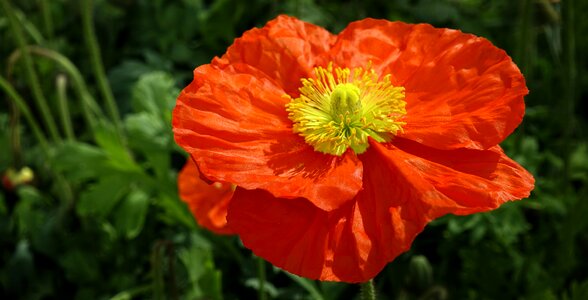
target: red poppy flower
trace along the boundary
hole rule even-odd
[[[433,219],[449,213],[463,215],[495,209],[504,202],[528,197],[535,181],[527,171],[506,156],[498,145],[519,125],[524,113],[523,97],[528,92],[522,75],[507,54],[484,39],[450,29],[437,29],[425,24],[416,25],[370,19],[352,23],[336,36],[322,28],[287,16],[280,16],[262,28],[250,30],[236,40],[223,56],[195,69],[193,81],[182,91],[173,114],[174,138],[193,158],[207,180],[233,183],[238,187],[228,205],[228,225],[255,254],[292,273],[313,279],[360,282],[373,278],[386,264],[408,249],[416,235]]]

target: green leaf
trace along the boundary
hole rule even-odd
[[[271,282],[267,281],[263,285],[265,293],[269,295],[271,298],[275,298],[279,295],[279,291],[277,289]],[[245,286],[258,290],[260,289],[260,285],[259,278],[250,278],[245,281]]]
[[[130,155],[125,146],[122,144],[120,139],[117,135],[115,128],[110,123],[102,122],[96,127],[95,136],[98,145],[103,149],[107,156],[109,165],[118,170],[129,172],[141,172],[141,168],[136,163]]]
[[[584,143],[581,143],[574,149],[570,156],[570,167],[571,177],[579,180],[588,181],[588,144]]]
[[[15,207],[14,216],[19,234],[22,238],[30,238],[39,229],[44,225],[47,219],[47,212],[39,208],[39,205],[43,204],[43,199],[38,190],[31,186],[23,186],[17,189],[17,193],[20,198]]]
[[[143,227],[149,206],[149,195],[138,189],[133,189],[119,205],[114,215],[114,225],[118,232],[128,239],[133,239],[140,233]]]
[[[80,216],[87,216],[91,215],[101,217],[103,218],[109,215],[112,210],[128,190],[132,179],[126,176],[114,175],[113,176],[100,178],[98,182],[82,192],[80,196],[80,200],[77,206],[77,211]]]
[[[137,151],[143,153],[149,165],[154,171],[158,179],[163,180],[169,180],[170,160],[170,154],[173,144],[171,137],[172,135],[171,128],[169,128],[156,116],[145,112],[141,112],[136,114],[131,115],[125,119],[125,124],[128,134],[130,146]]]
[[[305,289],[310,295],[312,300],[324,300],[323,296],[322,296],[317,287],[314,281],[292,274],[286,271],[283,271],[284,273],[299,285]]]
[[[196,223],[193,216],[185,204],[178,197],[173,197],[173,198],[163,194],[162,193],[155,203],[162,208],[164,212],[158,216],[164,221],[170,224],[182,224],[188,228],[193,229],[197,228]]]
[[[166,149],[171,141],[171,134],[172,136],[171,128],[167,128],[163,121],[155,115],[145,112],[140,112],[128,116],[125,120],[125,127],[126,127],[131,145],[140,150],[156,150],[161,151],[162,149]]]
[[[132,93],[132,103],[133,107],[136,112],[147,112],[161,118],[166,124],[170,124],[171,118],[171,112],[175,104],[175,100],[180,90],[176,87],[174,79],[169,74],[159,71],[155,71],[141,76],[133,88]]]
[[[103,174],[108,174],[111,170],[107,165],[107,155],[103,150],[95,146],[78,142],[66,142],[57,146],[54,158],[51,163],[52,163],[54,168],[65,175],[67,179],[77,182],[82,182],[86,180],[96,178]]]
[[[211,250],[196,246],[193,246],[189,248],[180,250],[178,256],[184,266],[189,278],[190,285],[187,297],[189,299],[200,299],[204,298],[222,300],[222,292],[221,275],[220,271],[216,270],[214,265]]]

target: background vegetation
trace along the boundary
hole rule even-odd
[[[448,216],[434,222],[418,237],[412,249],[387,266],[375,281],[380,299],[588,299],[588,146],[586,117],[588,94],[587,60],[583,50],[588,49],[588,20],[580,13],[588,10],[588,1],[574,0],[399,0],[395,1],[271,0],[240,1],[226,0],[99,0],[93,1],[42,0],[0,1],[0,173],[4,177],[0,197],[0,299],[251,299],[259,294],[258,262],[236,237],[217,237],[198,227],[176,193],[176,178],[186,156],[172,141],[170,113],[180,88],[189,82],[193,68],[220,54],[244,31],[285,12],[337,32],[351,21],[367,17],[430,23],[439,27],[451,27],[486,37],[511,54],[527,78],[529,93],[524,123],[503,145],[507,153],[535,174],[538,183],[530,199],[508,204],[493,212],[465,217]],[[357,294],[358,286],[305,280],[264,264],[267,281],[263,286],[267,297],[276,299],[348,299]]]

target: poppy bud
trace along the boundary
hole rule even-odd
[[[28,167],[24,167],[17,172],[12,168],[7,169],[2,176],[2,184],[7,190],[11,191],[18,186],[30,183],[34,178],[34,172]]]
[[[411,260],[409,264],[409,268],[407,278],[407,282],[410,287],[416,291],[424,291],[432,284],[433,280],[433,271],[431,266],[426,257],[422,255],[415,255]]]

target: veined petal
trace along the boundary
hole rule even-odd
[[[218,234],[233,234],[232,230],[227,227],[226,215],[229,202],[233,195],[234,188],[231,184],[218,182],[210,184],[201,179],[196,164],[189,158],[185,165],[178,175],[178,186],[180,198],[187,204],[199,225]]]
[[[244,33],[242,37],[238,38],[219,62],[226,61],[226,63],[244,63],[255,67],[277,82],[289,95],[298,95],[298,89],[300,85],[300,78],[310,77],[313,67],[324,63],[320,56],[328,51],[333,40],[334,36],[323,28],[285,15],[281,15],[269,22],[262,28],[255,28]]]
[[[414,182],[422,184],[422,188],[430,190],[439,195],[426,200],[428,204],[436,208],[433,217],[437,217],[446,213],[462,215],[488,211],[496,208],[505,202],[527,198],[534,187],[534,179],[532,175],[518,164],[506,156],[500,147],[496,146],[486,150],[461,149],[453,150],[439,150],[424,146],[412,141],[399,138],[393,142],[394,147],[388,148],[378,144],[378,149],[381,155],[395,161],[399,169]]]
[[[336,157],[315,152],[302,138],[292,132],[292,122],[288,119],[285,108],[286,100],[282,89],[274,84],[273,80],[258,70],[244,64],[233,64],[224,67],[205,65],[196,69],[194,81],[184,89],[178,99],[173,115],[173,125],[176,142],[184,148],[194,159],[203,175],[211,181],[229,182],[247,189],[265,189],[276,197],[295,198],[299,197],[306,198],[321,209],[330,210],[335,209],[353,197],[361,187],[362,169],[361,162],[351,153]]]
[[[329,212],[321,210],[303,199],[281,199],[272,197],[269,193],[258,190],[250,191],[238,189],[230,205],[227,219],[230,227],[234,229],[241,238],[245,246],[251,249],[257,255],[290,272],[307,278],[331,281],[364,282],[374,277],[389,262],[404,251],[408,250],[415,236],[422,231],[429,219],[427,215],[432,208],[414,201],[427,193],[414,187],[395,167],[391,162],[381,159],[378,154],[369,150],[360,156],[365,168],[363,188],[353,200],[337,209]],[[263,203],[263,209],[259,209],[259,203]]]
[[[460,148],[487,149],[499,143],[519,125],[524,114],[523,96],[528,93],[523,76],[517,67],[504,51],[492,45],[488,40],[455,30],[447,29],[438,29],[426,24],[415,25],[382,20],[366,19],[351,24],[339,34],[331,52],[335,62],[353,66],[372,61],[374,68],[381,74],[391,74],[393,85],[404,86],[406,95],[406,111],[404,132],[401,136],[438,149],[455,149]]]
[[[463,214],[491,210],[503,202],[527,196],[533,184],[532,178],[526,171],[506,157],[499,148],[482,151],[465,149],[450,151],[431,150],[406,139],[398,143],[398,147],[372,142],[372,148],[360,156],[364,166],[364,187],[353,200],[332,211],[323,211],[303,199],[280,199],[260,190],[237,190],[230,205],[227,218],[229,225],[241,238],[245,246],[275,265],[295,274],[309,278],[332,281],[361,282],[371,279],[389,262],[409,248],[414,239],[432,219],[448,213]],[[412,151],[427,158],[416,156],[404,151]],[[465,156],[463,161],[456,157]],[[263,210],[258,206],[263,202]]]

